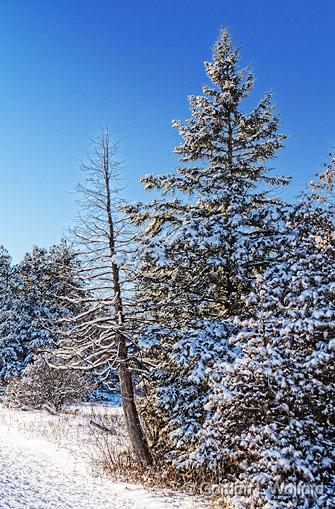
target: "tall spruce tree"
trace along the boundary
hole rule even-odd
[[[313,185],[313,192],[306,194],[288,217],[286,239],[282,242],[278,262],[269,268],[257,280],[254,291],[245,300],[252,317],[242,322],[242,331],[230,340],[230,349],[237,348],[241,351],[232,365],[218,364],[211,374],[212,391],[207,408],[207,417],[200,435],[200,446],[193,456],[194,462],[214,471],[221,470],[221,477],[238,486],[239,490],[231,488],[230,493],[244,493],[244,497],[230,496],[227,501],[235,508],[261,508],[276,507],[291,509],[334,507],[335,478],[334,473],[335,457],[333,444],[335,433],[334,381],[335,377],[335,247],[334,166],[330,165]]]
[[[272,177],[268,163],[282,145],[285,136],[278,132],[278,118],[273,111],[270,94],[266,95],[251,112],[246,113],[243,105],[253,88],[254,79],[250,70],[239,67],[239,51],[233,47],[228,32],[223,30],[215,46],[212,62],[206,62],[205,67],[210,84],[203,87],[203,95],[189,97],[191,117],[185,124],[178,121],[172,122],[182,136],[182,142],[176,149],[180,163],[175,173],[163,175],[146,175],[142,180],[146,189],[153,189],[162,196],[147,204],[139,203],[130,205],[125,209],[136,225],[141,226],[137,287],[138,299],[143,313],[154,326],[142,330],[142,344],[148,346],[148,355],[156,368],[152,369],[147,387],[150,397],[145,412],[149,421],[154,416],[154,427],[162,430],[158,441],[164,449],[174,448],[178,457],[195,447],[197,433],[205,416],[204,405],[208,398],[208,373],[219,355],[223,358],[230,356],[225,347],[225,341],[232,328],[230,321],[233,316],[244,312],[241,297],[248,293],[254,282],[255,273],[269,264],[275,255],[272,246],[280,233],[282,202],[273,196],[274,189],[287,183],[287,179]],[[201,367],[195,376],[194,371],[200,362]],[[173,447],[167,437],[172,438]]]
[[[205,67],[212,86],[204,86],[202,96],[189,96],[192,118],[184,124],[178,121],[172,122],[184,140],[176,149],[181,165],[173,174],[161,175],[146,175],[142,180],[146,189],[154,189],[163,194],[162,199],[146,204],[140,203],[128,206],[127,210],[136,224],[147,224],[144,246],[143,276],[144,300],[148,299],[149,308],[162,309],[164,322],[168,314],[172,321],[176,318],[183,323],[187,323],[190,317],[223,317],[230,316],[240,309],[240,297],[251,285],[255,266],[259,264],[266,265],[270,253],[259,249],[257,241],[268,237],[270,243],[278,230],[271,214],[279,201],[272,197],[273,187],[285,184],[288,180],[271,176],[267,163],[281,146],[285,136],[278,133],[278,117],[274,115],[269,93],[250,113],[243,113],[243,102],[251,92],[254,82],[252,73],[239,67],[239,51],[233,48],[227,31],[223,31],[215,47],[212,62],[206,62]]]

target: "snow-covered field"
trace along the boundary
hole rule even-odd
[[[0,509],[142,509],[200,509],[201,505],[199,500],[167,492],[153,492],[128,483],[117,483],[112,480],[93,473],[91,461],[91,453],[89,445],[88,414],[87,408],[78,415],[51,416],[43,412],[26,412],[10,410],[0,405]]]

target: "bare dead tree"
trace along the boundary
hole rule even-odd
[[[94,155],[87,165],[83,165],[84,182],[79,185],[80,201],[80,213],[77,227],[73,230],[74,245],[81,262],[77,277],[81,284],[82,292],[75,302],[81,310],[76,316],[63,320],[62,327],[64,335],[58,354],[66,368],[98,370],[106,375],[113,369],[118,371],[123,410],[130,441],[134,452],[141,462],[147,465],[152,462],[150,450],[139,419],[134,393],[130,353],[130,348],[134,326],[131,315],[130,294],[131,294],[130,265],[127,261],[132,257],[132,238],[126,218],[119,212],[121,187],[120,178],[121,164],[115,160],[117,145],[111,143],[108,130],[104,130],[96,142]]]

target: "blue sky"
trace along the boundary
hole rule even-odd
[[[127,197],[132,200],[143,197],[139,176],[152,171],[162,172],[174,168],[177,163],[172,151],[179,138],[171,126],[171,119],[188,117],[187,94],[200,92],[205,80],[202,62],[209,57],[220,27],[226,26],[230,29],[234,42],[241,45],[242,63],[252,63],[257,80],[253,98],[257,101],[267,90],[271,89],[282,120],[282,130],[289,135],[286,147],[273,164],[278,173],[291,174],[295,179],[287,195],[294,196],[319,168],[335,143],[334,54],[335,1],[329,0],[229,0],[145,0],[139,1],[81,0],[0,0],[0,96],[1,100],[0,145],[0,240],[17,260],[35,244],[47,246],[59,240],[64,229],[70,225],[75,212],[72,192],[79,177],[79,163],[84,161],[89,150],[89,137],[94,137],[107,121],[115,140],[122,140],[120,155],[126,162]]]

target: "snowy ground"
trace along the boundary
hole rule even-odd
[[[198,500],[169,493],[153,493],[135,485],[114,482],[109,479],[92,474],[89,449],[84,443],[88,436],[85,432],[85,415],[56,417],[40,412],[20,412],[6,409],[0,405],[0,509],[7,509],[200,509],[201,505]]]

